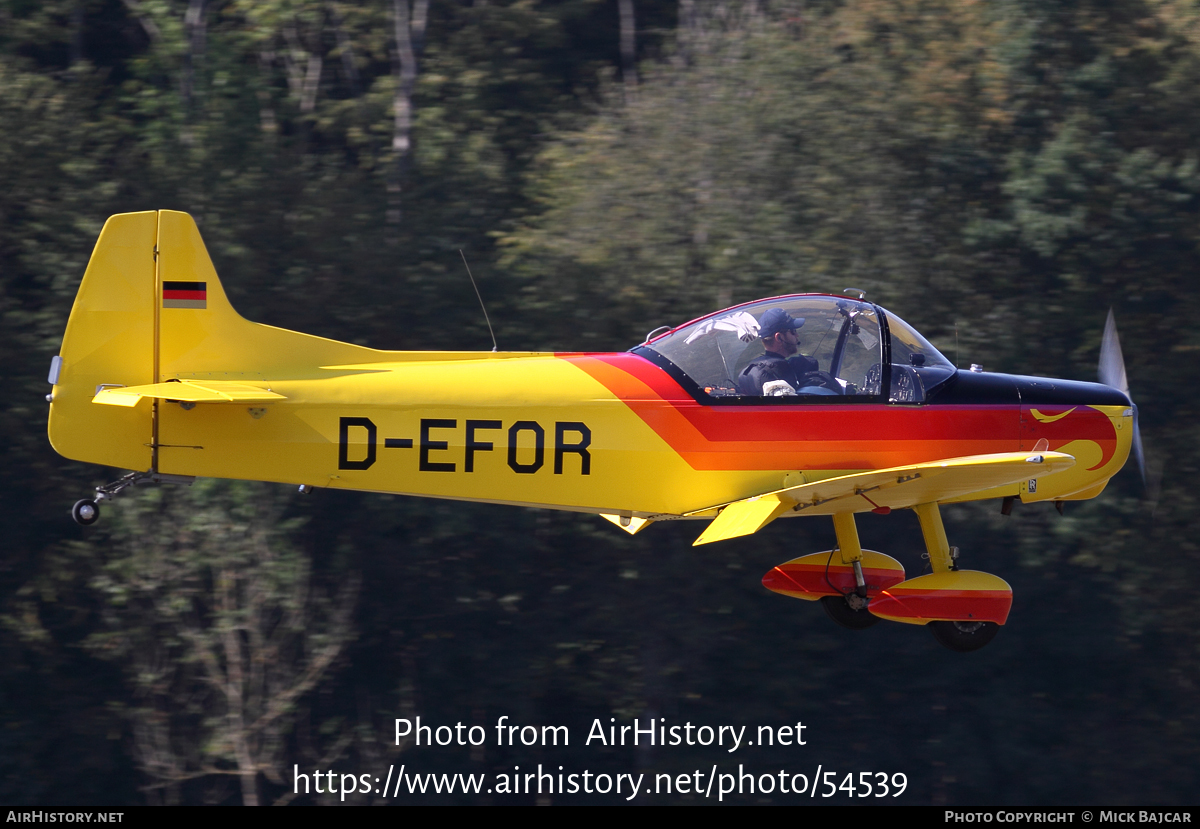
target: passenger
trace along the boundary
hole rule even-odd
[[[763,341],[765,353],[749,363],[738,378],[738,389],[741,394],[749,396],[764,396],[764,384],[774,381],[785,381],[795,393],[806,388],[816,393],[842,393],[830,376],[820,371],[818,361],[799,353],[797,330],[804,325],[804,318],[794,318],[781,308],[772,308],[765,312],[759,320],[759,335]],[[820,392],[812,387],[822,387]],[[768,393],[779,393],[768,389]]]

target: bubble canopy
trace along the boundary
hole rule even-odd
[[[720,311],[670,330],[633,350],[665,368],[702,402],[712,403],[763,402],[788,404],[846,402],[920,404],[956,373],[955,367],[914,328],[875,304],[844,296],[801,294],[764,299]],[[763,333],[780,336],[764,339]],[[786,322],[780,311],[792,319]]]

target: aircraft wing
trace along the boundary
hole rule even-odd
[[[1057,452],[1044,451],[976,455],[858,473],[777,490],[728,504],[694,543],[698,545],[751,534],[789,511],[797,512],[838,501],[845,501],[846,512],[863,511],[863,507],[907,508],[1044,476],[1067,469],[1076,464],[1073,456]],[[862,503],[851,503],[851,499],[859,499]]]
[[[199,403],[227,403],[266,402],[286,399],[281,395],[255,386],[231,381],[211,380],[184,380],[176,382],[169,382],[125,387],[101,388],[93,399],[93,403],[126,407],[135,407],[142,398],[150,398]]]

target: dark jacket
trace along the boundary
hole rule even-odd
[[[741,394],[751,396],[762,396],[764,384],[774,380],[785,380],[797,391],[804,385],[802,381],[806,374],[819,370],[817,360],[799,354],[789,358],[785,358],[773,352],[766,352],[749,363],[738,378],[738,389]]]

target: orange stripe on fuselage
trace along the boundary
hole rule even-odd
[[[1018,405],[980,406],[970,405],[910,407],[881,404],[830,404],[750,406],[698,404],[663,370],[642,357],[630,353],[560,355],[600,382],[667,442],[695,470],[743,470],[776,469],[820,470],[875,469],[970,455],[1016,451],[1021,440]]]

